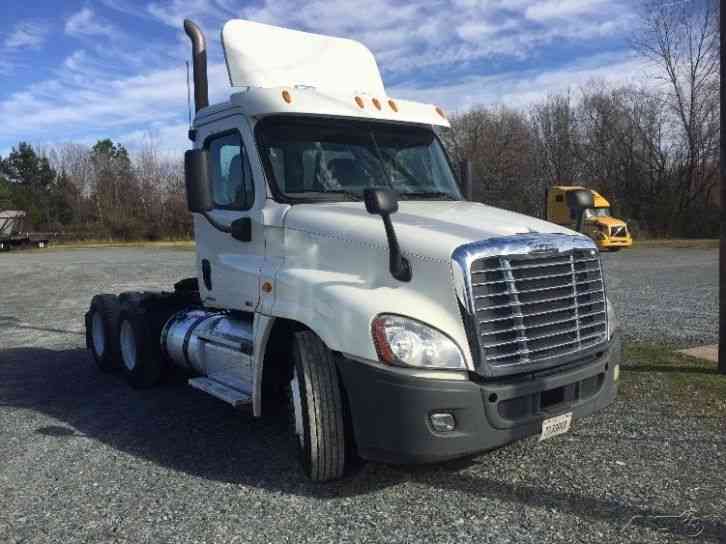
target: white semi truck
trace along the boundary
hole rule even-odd
[[[450,127],[440,107],[387,97],[373,54],[360,43],[233,19],[224,25],[221,37],[233,92],[226,103],[208,104],[205,38],[192,21],[183,23],[192,43],[196,115],[189,136],[194,146],[185,156],[187,200],[194,219],[198,278],[183,279],[169,292],[138,292],[95,296],[86,315],[87,345],[102,371],[122,370],[133,387],[157,385],[172,364],[190,372],[189,384],[235,406],[250,405],[255,417],[287,411],[305,470],[312,480],[323,481],[340,477],[353,457],[392,463],[433,462],[471,455],[536,433],[544,438],[568,431],[571,421],[606,407],[616,396],[621,349],[598,250],[589,238],[561,226],[465,200],[470,181],[464,167],[460,184],[437,133]]]

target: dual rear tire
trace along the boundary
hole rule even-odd
[[[113,372],[121,368],[121,362],[117,332],[120,309],[119,297],[109,294],[101,294],[93,297],[89,310],[85,317],[86,323],[86,344],[91,353],[98,368],[103,372]]]
[[[136,388],[146,388],[157,384],[161,379],[164,366],[158,340],[157,328],[147,321],[144,310],[137,295],[132,293],[119,297],[108,294],[98,295],[93,298],[89,311],[86,315],[86,343],[99,369],[103,372],[123,371],[129,384]]]
[[[148,388],[158,384],[162,377],[164,366],[159,344],[159,336],[146,320],[146,316],[142,308],[133,302],[123,303],[120,309],[118,335],[120,347],[120,356],[124,373],[129,384],[135,388]]]

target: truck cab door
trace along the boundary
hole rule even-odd
[[[264,259],[264,230],[262,222],[262,207],[265,201],[265,189],[259,186],[262,180],[255,180],[249,154],[254,150],[246,121],[241,115],[234,115],[215,123],[206,130],[198,133],[208,154],[208,171],[214,208],[208,213],[218,223],[228,228],[237,220],[247,219],[250,227],[248,239],[240,240],[214,226],[203,216],[195,214],[194,222],[200,295],[205,306],[253,312],[259,301],[259,279]]]

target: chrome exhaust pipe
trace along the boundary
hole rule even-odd
[[[206,41],[204,35],[199,26],[189,19],[185,19],[183,25],[185,31],[192,43],[192,50],[194,89],[195,113],[209,105],[208,92],[207,65],[207,60]]]

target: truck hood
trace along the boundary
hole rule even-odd
[[[448,260],[454,249],[463,244],[486,239],[528,233],[559,233],[571,235],[580,235],[570,229],[528,216],[478,203],[459,201],[400,201],[398,212],[391,216],[402,251],[406,254],[414,254],[422,257]],[[298,230],[321,236],[369,246],[373,245],[388,248],[383,223],[380,217],[368,214],[362,202],[295,204],[286,215],[284,223],[286,228]]]
[[[610,227],[624,226],[627,224],[622,220],[618,219],[608,216],[600,216],[589,220],[589,222],[594,222],[592,223],[601,224]]]

